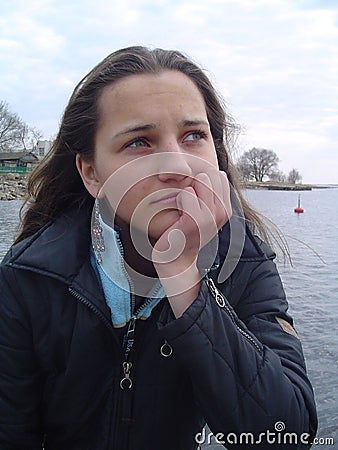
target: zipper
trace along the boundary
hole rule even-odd
[[[84,305],[101,320],[104,324],[109,329],[115,340],[119,349],[120,353],[120,359],[123,360],[123,354],[121,351],[121,345],[119,340],[114,332],[111,322],[88,300],[80,294],[73,287],[67,287],[70,294]],[[117,445],[118,441],[121,437],[117,431],[118,429],[118,423],[122,416],[123,418],[123,411],[122,409],[125,402],[126,393],[123,395],[124,399],[121,399],[122,392],[118,389],[115,394],[115,406],[116,412],[114,420],[111,425],[110,438],[113,444],[113,448],[122,448]],[[130,377],[130,371],[133,364],[129,361],[124,361],[122,365],[123,369],[124,377],[121,381],[119,385],[123,384],[123,389],[127,388],[129,390],[132,385],[132,381]],[[130,323],[128,329],[132,330]],[[130,401],[127,403],[131,405]],[[130,347],[129,351],[132,349]]]
[[[152,290],[150,291],[148,296],[147,298],[142,305],[138,308],[134,314],[134,316],[138,317],[142,311],[142,310],[146,308],[156,296],[160,289],[161,289],[161,285],[159,282],[159,284],[153,292],[152,291]]]
[[[124,249],[118,232],[116,230],[116,238],[120,252],[122,261],[120,259],[120,267],[123,273],[127,279],[130,287],[131,301],[130,310],[132,315],[134,312],[136,302],[135,295],[134,291],[135,291],[133,282],[128,273],[125,267],[124,262]]]
[[[132,380],[130,374],[132,364],[129,360],[129,355],[134,345],[135,339],[135,329],[137,317],[136,315],[133,315],[129,322],[127,331],[123,339],[123,343],[124,359],[122,364],[123,374],[124,375],[120,382],[120,386],[122,390],[126,389],[130,389],[132,386]],[[68,289],[71,295],[82,303],[102,321],[111,332],[114,337],[117,342],[118,340],[116,336],[113,331],[111,324],[101,312],[85,298],[75,290],[70,287]],[[139,308],[137,312],[143,310],[141,309],[147,305],[144,304]],[[118,342],[119,348],[121,344]]]
[[[139,315],[143,308],[149,305],[149,304],[159,291],[162,285],[159,283],[154,292],[150,292],[147,300],[138,308],[135,313],[136,301],[134,290],[135,292],[135,286],[126,269],[123,261],[124,259],[124,248],[121,240],[118,231],[116,231],[116,238],[121,256],[122,262],[120,259],[120,267],[123,273],[127,279],[130,286],[131,302],[130,309],[132,317]]]
[[[229,306],[228,306],[224,297],[215,286],[214,281],[208,275],[205,279],[207,285],[211,293],[219,307],[224,309],[228,315],[231,319],[236,328],[258,351],[262,356],[263,352],[260,346],[251,335],[240,327],[238,323],[238,320],[234,313]]]
[[[74,297],[83,304],[101,320],[114,336],[115,337],[116,337],[113,331],[111,322],[89,301],[75,290],[71,287],[69,287],[68,290],[73,297]]]
[[[68,291],[72,296],[83,304],[93,313],[99,318],[110,331],[119,349],[121,357],[121,348],[120,343],[116,335],[113,330],[112,324],[107,319],[93,304],[71,287],[68,287]],[[112,427],[113,433],[112,440],[116,442],[116,437],[117,423],[119,415],[119,411],[120,399],[119,391],[117,391],[117,395],[116,399],[115,412],[116,410],[114,423]]]
[[[130,288],[130,311],[132,316],[129,322],[127,331],[123,339],[123,343],[124,359],[122,364],[123,376],[120,381],[120,387],[122,390],[127,389],[131,389],[133,383],[130,375],[132,364],[129,360],[129,354],[133,347],[135,339],[135,327],[137,318],[134,311],[136,304],[136,300],[134,292],[134,284],[127,271],[124,264],[124,248],[120,236],[119,231],[115,230],[116,232],[116,240],[119,250],[121,257],[119,261],[120,268],[127,280]]]
[[[144,303],[134,312],[129,322],[126,334],[124,336],[123,340],[124,360],[122,364],[123,373],[123,377],[120,382],[120,388],[123,390],[127,389],[131,389],[133,384],[131,377],[131,369],[133,365],[130,359],[130,355],[134,345],[135,341],[135,332],[136,322],[142,310],[148,306],[159,291],[162,285],[159,285],[148,297]]]
[[[137,317],[135,315],[129,320],[128,328],[123,340],[124,360],[122,364],[123,372],[124,376],[120,382],[120,388],[123,390],[127,389],[131,389],[133,383],[130,375],[132,364],[129,359],[131,351],[134,345],[135,339],[135,329]]]
[[[120,388],[118,398],[118,418],[116,418],[114,429],[114,437],[113,448],[127,448],[128,446],[130,431],[130,426],[133,422],[132,412],[133,385],[133,381],[131,377],[131,372],[134,367],[134,363],[138,356],[131,361],[131,355],[134,348],[135,340],[135,331],[137,320],[136,314],[134,314],[128,323],[128,327],[123,340],[123,345],[124,359],[122,365],[123,374],[120,383]],[[137,312],[141,310],[144,305],[139,308]],[[119,420],[121,421],[119,425]]]

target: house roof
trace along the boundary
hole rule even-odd
[[[29,162],[38,161],[38,158],[34,153],[25,151],[20,151],[22,152],[0,152],[0,161],[11,161],[20,160],[25,162]]]

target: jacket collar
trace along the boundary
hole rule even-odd
[[[91,208],[85,207],[80,210],[67,213],[48,224],[35,234],[14,246],[8,253],[2,263],[14,268],[24,269],[56,279],[66,284],[70,293],[76,293],[78,298],[86,299],[100,311],[105,318],[106,323],[110,324],[110,310],[104,299],[104,294],[90,260],[91,232],[90,222],[91,218]]]
[[[90,264],[91,229],[90,225],[91,215],[91,208],[86,207],[63,215],[48,224],[35,234],[12,247],[4,259],[3,264],[18,268],[29,270],[55,278],[70,285],[75,278],[80,272],[86,260]],[[199,259],[199,268],[205,271],[215,268],[227,261],[261,261],[274,258],[275,254],[258,238],[254,236],[244,221],[233,216],[219,233],[218,238],[211,241],[201,252]]]

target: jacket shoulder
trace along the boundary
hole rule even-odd
[[[37,232],[30,236],[17,243],[13,244],[7,252],[1,262],[1,266],[6,266],[7,264],[12,262],[19,258],[20,255],[25,252],[44,231],[44,230],[50,226],[50,223],[46,225]]]
[[[260,254],[264,255],[267,259],[272,260],[276,258],[276,254],[267,243],[262,240],[259,236],[255,235],[251,232],[249,228],[248,229],[248,238],[253,241],[253,243],[256,247],[258,250]]]
[[[273,259],[277,256],[274,251],[258,236],[253,233],[246,222],[236,217],[232,217],[222,229],[219,235],[220,239],[219,244],[219,252],[221,260],[228,259],[234,259],[238,261],[245,261],[258,262]]]
[[[63,214],[47,224],[34,234],[11,247],[2,262],[0,266],[11,268],[32,270],[38,273],[49,275],[62,279],[71,279],[77,273],[83,262],[88,256],[91,239],[90,226],[90,215],[91,211],[75,211]]]

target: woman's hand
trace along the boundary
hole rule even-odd
[[[197,174],[190,186],[182,190],[178,195],[176,201],[180,216],[178,220],[161,235],[154,247],[152,257],[155,268],[164,288],[176,318],[181,316],[199,294],[200,276],[197,266],[197,259],[200,249],[204,246],[216,235],[218,231],[231,217],[232,211],[230,200],[230,188],[226,173],[215,169],[211,169],[206,172]]]

